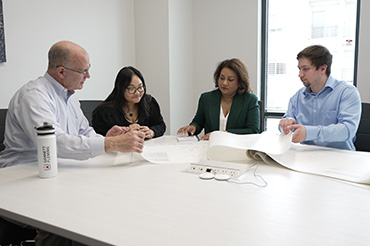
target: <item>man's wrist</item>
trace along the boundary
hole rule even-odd
[[[105,137],[104,145],[105,149],[105,152],[109,152],[114,151],[114,147],[113,140],[114,142],[114,137]]]

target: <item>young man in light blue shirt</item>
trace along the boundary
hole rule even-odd
[[[302,88],[290,99],[288,109],[279,124],[281,130],[286,134],[290,131],[294,131],[292,139],[293,143],[300,143],[324,146],[342,149],[355,150],[354,141],[360,120],[361,112],[361,101],[359,93],[356,87],[345,82],[336,80],[330,75],[331,71],[332,57],[328,49],[320,45],[312,45],[299,52],[297,56],[299,72],[299,76],[305,87]]]

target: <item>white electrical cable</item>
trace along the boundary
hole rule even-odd
[[[262,176],[256,174],[257,169],[259,164],[257,163],[250,166],[248,171],[240,176],[239,176],[237,180],[233,180],[231,179],[227,181],[230,182],[240,184],[251,184],[260,187],[266,187],[268,184],[263,178]],[[256,179],[259,178],[263,181],[263,184],[261,185],[257,183],[248,181],[242,181],[247,175],[248,177],[249,170],[254,167],[255,165],[256,167],[253,172],[253,174]]]

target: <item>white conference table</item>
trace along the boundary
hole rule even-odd
[[[190,163],[162,164],[155,164],[148,162],[138,162],[120,165],[112,165],[110,154],[85,162],[64,160],[59,163],[59,176],[48,179],[39,179],[36,163],[12,166],[0,170],[0,215],[58,234],[89,245],[261,245],[370,245],[370,186],[351,183],[329,178],[292,171],[277,165],[259,164],[257,172],[269,184],[263,188],[248,184],[242,184],[213,180],[201,180],[198,175],[185,172]]]

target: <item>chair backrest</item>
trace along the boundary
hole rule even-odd
[[[265,129],[265,118],[264,116],[265,112],[264,105],[263,101],[259,100],[258,103],[260,110],[260,133],[262,133]]]
[[[86,118],[88,119],[90,126],[92,126],[92,113],[97,106],[103,101],[101,100],[80,100],[81,108]]]
[[[5,132],[5,123],[7,111],[7,109],[0,109],[0,151],[4,150],[5,149],[5,145],[3,144]]]
[[[360,122],[358,130],[356,134],[356,139],[354,145],[355,143],[356,150],[361,151],[369,151],[370,153],[370,103],[367,103],[363,102],[362,105],[362,113]]]

